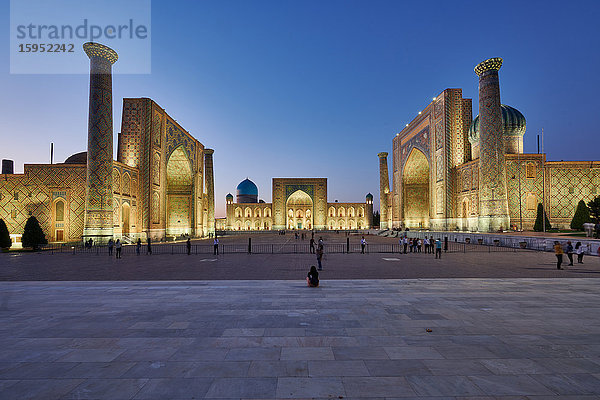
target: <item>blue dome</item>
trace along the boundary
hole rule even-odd
[[[503,134],[509,136],[523,136],[526,130],[526,120],[522,113],[516,109],[510,106],[502,104],[501,106],[503,130]],[[479,127],[480,123],[479,116],[478,114],[472,123],[469,130],[469,140],[472,144],[479,142]]]
[[[258,196],[258,188],[251,180],[247,179],[246,179],[240,183],[237,187],[237,195],[240,196],[240,195],[247,196]]]

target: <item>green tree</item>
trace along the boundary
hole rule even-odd
[[[589,211],[592,216],[593,216],[597,223],[600,223],[600,196],[596,196],[592,201],[588,202]]]
[[[38,221],[34,216],[30,216],[26,222],[22,239],[22,245],[25,247],[31,247],[35,250],[41,245],[47,244],[48,242]]]
[[[1,218],[0,221],[0,249],[8,249],[11,247],[12,243],[9,233],[8,229],[5,223]]]
[[[589,222],[590,222],[590,211],[583,200],[580,200],[578,204],[573,218],[570,225],[571,229],[579,231],[583,231],[583,224]]]
[[[543,231],[544,230],[543,221],[543,217],[545,220],[545,228],[547,232],[550,228],[551,230],[551,225],[545,212],[542,204],[540,203],[538,204],[536,220],[534,226],[534,231],[539,232]]]
[[[373,227],[379,227],[380,223],[380,213],[379,211],[375,211],[373,214]]]

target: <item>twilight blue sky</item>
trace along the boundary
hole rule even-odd
[[[477,113],[477,78],[472,68],[487,57],[504,57],[504,64],[500,72],[502,102],[518,108],[528,120],[524,152],[536,152],[536,135],[544,127],[546,151],[550,160],[600,160],[600,118],[598,94],[600,90],[600,3],[596,1],[430,1],[426,2],[382,1],[175,1],[152,1],[152,73],[148,75],[115,75],[113,82],[115,134],[120,130],[122,97],[151,97],[206,146],[214,148],[217,216],[224,216],[224,196],[248,176],[258,185],[260,198],[271,201],[271,177],[328,177],[329,201],[364,201],[365,194],[372,191],[378,204],[378,151],[390,151],[392,137],[439,93],[446,88],[462,87],[464,97],[473,98],[474,117]],[[22,172],[24,163],[48,162],[50,142],[55,142],[55,159],[60,162],[73,153],[85,150],[87,139],[88,76],[82,75],[9,75],[9,0],[0,0],[0,23],[6,36],[0,42],[0,158],[14,159],[17,172]]]

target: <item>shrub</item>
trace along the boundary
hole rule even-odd
[[[0,249],[8,249],[11,247],[12,243],[9,233],[8,229],[5,223],[1,218],[0,221]]]
[[[583,231],[583,224],[589,222],[590,222],[590,211],[589,209],[583,200],[580,200],[578,204],[574,215],[570,225],[571,229],[579,231]]]
[[[48,242],[38,221],[34,216],[30,216],[26,222],[22,239],[22,243],[24,247],[31,247],[35,250],[41,245],[47,244]]]
[[[544,231],[544,227],[543,222],[545,218],[545,227],[546,231],[547,231],[552,228],[547,216],[541,203],[538,204],[536,220],[534,226],[534,231],[539,232]]]

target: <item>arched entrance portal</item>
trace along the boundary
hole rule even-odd
[[[193,234],[192,228],[193,198],[193,174],[190,161],[186,152],[183,146],[178,146],[171,154],[168,160],[166,170],[167,174],[166,178],[167,182],[167,204],[166,231],[167,235],[172,235],[176,236],[184,234]]]
[[[430,172],[429,163],[424,153],[417,149],[413,149],[410,154],[404,166],[402,178],[403,188],[403,198],[404,226],[411,228],[428,228],[430,215],[430,190],[429,186]]]
[[[287,216],[286,227],[289,229],[312,229],[313,225],[313,202],[310,196],[305,192],[301,190],[298,190],[290,195],[286,203]]]
[[[125,236],[129,235],[130,231],[130,205],[127,203],[123,203],[122,208],[122,219],[121,217],[122,224],[122,235]]]

